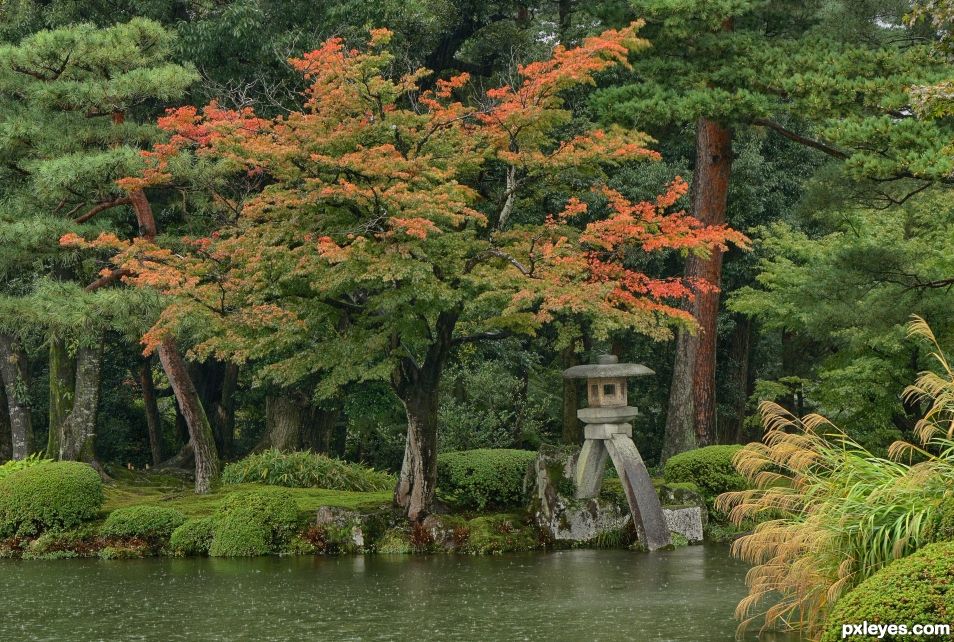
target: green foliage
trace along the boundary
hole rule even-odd
[[[34,453],[23,459],[19,460],[11,460],[0,465],[0,480],[15,472],[37,465],[51,462],[54,460],[42,458],[38,453]]]
[[[208,553],[214,557],[236,557],[264,555],[277,552],[290,540],[296,529],[298,521],[298,507],[291,493],[284,489],[270,488],[227,496],[214,516],[213,538]]]
[[[171,508],[145,505],[118,509],[110,514],[101,529],[101,534],[107,537],[122,538],[139,538],[154,544],[168,541],[173,532],[186,521],[186,517],[181,511]]]
[[[868,640],[871,636],[842,636],[841,625],[849,623],[900,624],[904,625],[949,623],[951,613],[954,613],[954,592],[950,589],[954,581],[954,542],[945,542],[930,545],[907,557],[895,561],[860,584],[837,602],[828,616],[822,642],[833,642],[844,639],[853,641]],[[909,640],[922,642],[940,639],[936,636],[897,636],[887,635],[881,639],[892,641]]]
[[[536,457],[536,452],[510,449],[478,449],[466,451],[442,453],[438,455],[438,487],[462,506],[482,510],[488,507],[510,507],[523,505],[526,500],[523,485],[529,467]]]
[[[240,461],[226,465],[221,476],[224,484],[238,484],[254,482],[294,488],[318,488],[360,492],[392,490],[396,480],[390,474],[309,451],[283,452],[276,449],[270,449],[259,453],[250,455]]]
[[[50,529],[63,529],[75,527],[96,515],[104,501],[102,482],[97,472],[87,464],[76,462],[52,462],[29,467],[11,474],[0,481],[0,536],[37,534]]]
[[[733,463],[733,457],[743,447],[738,445],[719,445],[701,448],[679,454],[668,459],[665,465],[665,479],[669,482],[683,483],[687,482],[695,485],[710,502],[719,493],[744,490],[748,485],[744,477],[737,472]]]
[[[176,555],[185,556],[209,554],[215,531],[215,518],[211,517],[188,519],[172,532],[169,543],[169,549]]]

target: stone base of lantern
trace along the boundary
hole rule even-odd
[[[651,551],[670,545],[670,530],[660,502],[647,469],[632,439],[632,426],[628,424],[588,424],[585,428],[585,440],[577,464],[575,477],[578,499],[590,499],[598,496],[602,482],[607,459],[611,459],[618,472],[637,531],[643,535],[645,547]]]

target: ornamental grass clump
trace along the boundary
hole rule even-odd
[[[360,464],[351,463],[309,451],[283,452],[276,449],[270,449],[249,456],[239,461],[227,465],[222,474],[222,481],[226,484],[258,483],[295,488],[321,488],[334,490],[363,492],[393,490],[396,480],[392,475]]]
[[[766,430],[762,443],[747,444],[733,461],[753,488],[721,495],[715,504],[737,524],[749,518],[760,521],[753,532],[734,541],[732,554],[754,565],[747,575],[749,594],[736,607],[742,628],[763,617],[765,628],[800,629],[813,637],[821,632],[827,614],[841,596],[892,562],[930,543],[945,495],[950,492],[954,471],[954,374],[925,321],[915,318],[909,334],[931,342],[941,373],[925,372],[903,393],[908,400],[927,403],[929,409],[916,427],[922,446],[900,441],[892,445],[886,458],[874,456],[817,413],[798,419],[776,404],[765,401],[760,408]]]

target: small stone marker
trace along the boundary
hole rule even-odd
[[[646,548],[651,551],[668,546],[670,542],[670,529],[647,469],[632,439],[632,421],[637,417],[637,409],[628,405],[627,377],[653,375],[652,370],[640,364],[619,363],[615,355],[601,355],[595,364],[574,366],[564,371],[564,378],[582,378],[587,380],[588,408],[578,410],[577,416],[585,423],[585,439],[576,468],[576,499],[596,498],[601,488],[606,460],[611,459],[618,472],[637,531],[643,535]]]

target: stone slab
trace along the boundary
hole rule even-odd
[[[577,415],[580,420],[587,424],[605,424],[609,423],[618,424],[628,423],[636,417],[638,413],[636,407],[626,406],[618,407],[590,407],[577,410]]]
[[[587,424],[584,428],[584,435],[587,440],[601,440],[612,439],[613,435],[618,434],[626,435],[632,439],[632,424],[622,423],[605,423],[601,424]]]
[[[663,508],[662,510],[670,532],[678,533],[684,536],[691,543],[695,543],[703,541],[703,521],[702,508],[698,506],[689,506],[691,507],[673,508]]]

